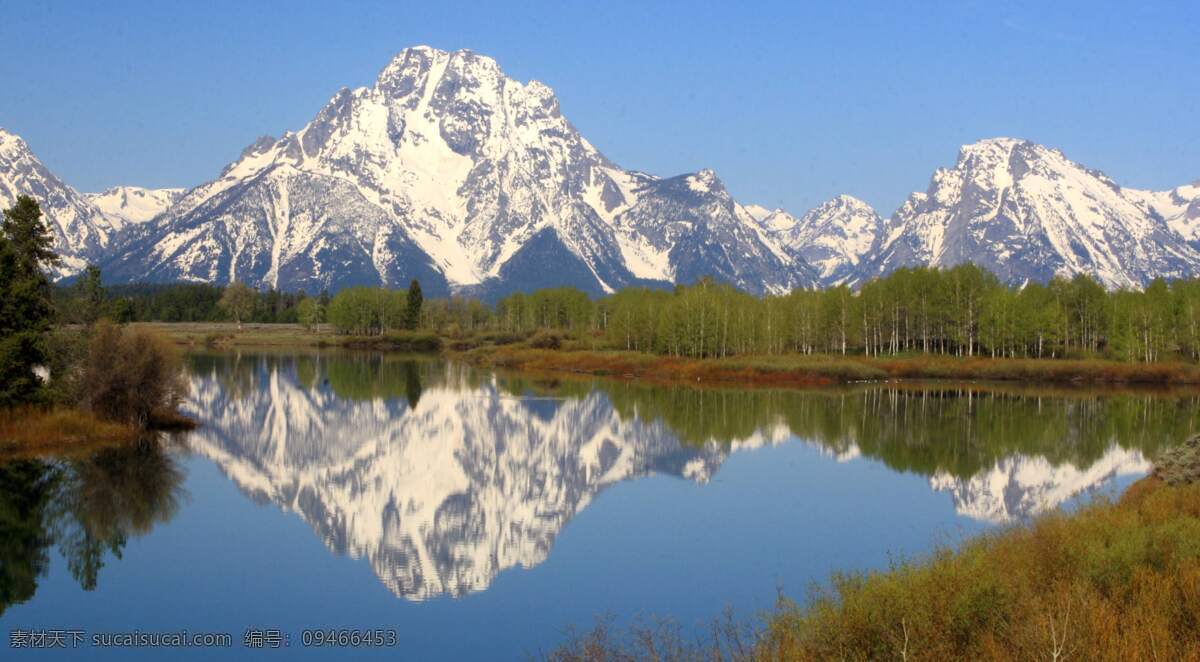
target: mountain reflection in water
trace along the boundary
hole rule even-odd
[[[184,408],[203,424],[188,436],[188,447],[212,460],[250,497],[300,515],[335,553],[367,558],[378,577],[395,595],[414,600],[485,590],[500,571],[516,566],[533,567],[547,558],[557,533],[606,486],[653,472],[706,483],[732,452],[800,439],[843,461],[865,456],[896,470],[927,476],[932,489],[949,492],[960,514],[993,522],[1006,522],[1043,512],[1118,475],[1144,473],[1158,447],[1195,429],[1197,395],[1031,390],[981,387],[876,385],[815,391],[713,390],[596,380],[545,382],[479,371],[458,363],[378,355],[319,353],[299,356],[203,355],[192,357],[191,394]]]

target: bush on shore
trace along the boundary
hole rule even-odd
[[[178,349],[148,328],[122,327],[102,320],[92,330],[80,382],[81,401],[87,409],[103,419],[126,423],[139,428],[147,427],[156,411],[173,410],[187,390],[181,372],[182,365]]]

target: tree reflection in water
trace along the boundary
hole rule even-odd
[[[158,524],[167,522],[177,513],[182,497],[183,471],[156,438],[148,438],[127,446],[100,450],[83,459],[56,460],[36,459],[0,463],[0,615],[10,606],[32,599],[40,580],[48,572],[50,548],[55,547],[64,557],[70,572],[84,590],[94,590],[108,554],[119,560],[128,539],[146,534]]]

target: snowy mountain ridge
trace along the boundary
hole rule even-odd
[[[1146,475],[1154,466],[1139,450],[1126,449],[1114,444],[1097,460],[1089,466],[1078,467],[1070,463],[1055,465],[1044,457],[1016,455],[999,460],[996,465],[965,480],[941,471],[928,479],[932,490],[950,492],[958,513],[980,521],[1001,524],[1017,521],[1047,512],[1072,498],[1096,490],[1120,476]]]
[[[552,89],[537,81],[519,82],[505,75],[495,60],[466,50],[450,52],[422,46],[403,50],[383,67],[372,86],[341,90],[300,130],[254,141],[214,179],[188,190],[117,187],[98,194],[80,194],[53,175],[18,136],[0,129],[0,205],[28,193],[41,202],[65,261],[54,276],[72,275],[89,262],[100,262],[110,282],[245,282],[254,286],[313,292],[362,284],[400,286],[417,277],[434,297],[453,292],[493,299],[513,291],[570,285],[597,296],[630,285],[662,287],[710,276],[756,294],[861,282],[903,267],[975,262],[1012,285],[1086,272],[1110,288],[1139,287],[1156,277],[1175,278],[1200,274],[1200,181],[1162,192],[1129,189],[1047,147],[1012,138],[991,138],[961,147],[954,166],[936,169],[925,192],[913,193],[886,221],[861,200],[842,194],[797,217],[782,210],[738,203],[711,168],[666,179],[613,164],[562,115]]]
[[[99,193],[88,193],[84,196],[104,214],[118,231],[127,225],[144,223],[151,220],[162,213],[181,198],[185,191],[180,188],[150,189],[133,186],[116,186]]]

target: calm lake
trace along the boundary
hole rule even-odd
[[[447,361],[365,353],[240,353],[189,355],[191,394],[183,409],[203,424],[195,431],[81,458],[0,464],[0,624],[7,639],[13,629],[107,632],[228,632],[234,644],[222,653],[260,657],[347,656],[413,659],[521,659],[561,644],[567,626],[591,627],[598,615],[611,614],[619,625],[637,616],[667,615],[699,634],[728,606],[746,621],[773,605],[778,587],[796,599],[837,570],[869,569],[1029,517],[1118,492],[1149,470],[1148,456],[1200,429],[1200,395],[1195,391],[1093,390],[1007,385],[891,384],[794,391],[669,387],[605,380],[558,380],[484,371]],[[304,648],[304,629],[394,630],[394,648]],[[88,649],[88,655],[115,658],[212,657],[213,649]],[[288,652],[243,648],[246,629],[277,630],[287,636]]]

